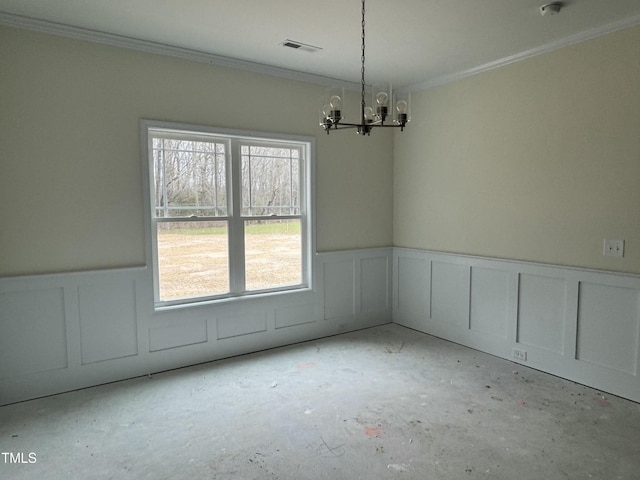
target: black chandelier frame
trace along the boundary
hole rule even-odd
[[[366,109],[365,54],[365,0],[362,0],[362,6],[361,13],[362,17],[361,24],[361,90],[360,113],[360,123],[354,123],[342,122],[342,111],[338,108],[330,107],[329,111],[323,113],[321,124],[328,135],[333,130],[355,128],[358,134],[363,135],[370,135],[371,131],[374,127],[393,128],[399,128],[402,132],[409,120],[408,112],[398,112],[395,120],[393,124],[384,124],[389,115],[388,106],[382,105],[377,107],[376,116],[377,119],[369,118],[365,114]]]

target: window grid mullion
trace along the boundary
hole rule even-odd
[[[218,195],[219,194],[218,189],[218,165],[217,146],[216,142],[213,149],[213,174],[212,178],[213,184],[213,202],[215,206],[213,211],[217,214],[215,215],[219,214]]]
[[[247,160],[247,165],[248,187],[248,196],[249,194],[248,211],[249,215],[253,215],[253,205],[252,170],[252,163],[251,146],[246,146],[248,147]]]
[[[245,266],[244,223],[242,217],[242,180],[241,175],[242,159],[240,142],[234,139],[230,141],[230,170],[229,175],[232,195],[231,196],[229,231],[229,256],[230,290],[230,294],[242,294],[245,290]]]
[[[162,139],[161,143],[162,147],[159,153],[161,156],[160,161],[162,173],[162,186],[163,204],[162,206],[163,210],[163,214],[165,217],[168,216],[167,188],[166,181],[166,160],[165,139]]]
[[[293,151],[291,148],[289,151],[289,184],[290,182],[289,189],[289,214],[292,214],[294,210],[293,205],[293,187],[294,183],[293,178]]]

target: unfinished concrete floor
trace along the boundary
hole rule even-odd
[[[388,325],[165,373],[26,402],[0,408],[0,451],[23,455],[23,463],[11,463],[11,455],[0,459],[0,479],[297,479],[419,479],[423,480],[481,478],[502,479],[640,479],[640,405],[396,325]]]

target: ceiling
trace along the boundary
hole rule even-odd
[[[179,47],[182,52],[213,56],[213,61],[290,76],[298,74],[320,81],[330,79],[360,82],[361,0],[9,0],[0,0],[0,23],[26,27],[90,38],[94,35],[104,41],[137,39],[156,47]],[[548,0],[368,0],[366,4],[366,67],[367,83],[391,82],[397,87],[412,89],[422,88],[468,74],[640,23],[640,0],[567,0],[558,16],[541,16],[539,6]],[[282,47],[286,38],[322,48],[314,53]],[[63,26],[79,27],[70,30]]]

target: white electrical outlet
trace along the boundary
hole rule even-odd
[[[527,354],[526,350],[519,349],[517,348],[513,348],[512,350],[512,354],[513,358],[518,360],[525,361],[527,360]]]
[[[605,239],[604,242],[603,256],[624,257],[624,240],[613,240]]]

